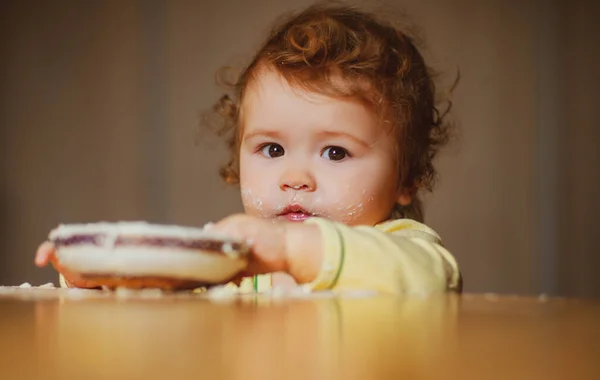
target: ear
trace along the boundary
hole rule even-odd
[[[400,190],[398,194],[397,203],[403,206],[407,206],[411,204],[413,196],[412,195],[412,191],[409,189],[405,188]]]

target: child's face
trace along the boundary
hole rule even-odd
[[[247,89],[241,112],[240,178],[242,200],[247,213],[256,216],[300,221],[312,216],[318,216],[351,225],[374,225],[388,218],[396,202],[406,203],[411,200],[407,195],[398,193],[398,179],[395,162],[395,141],[380,124],[379,118],[359,101],[336,99],[290,87],[280,75],[265,69]]]

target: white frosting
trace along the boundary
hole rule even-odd
[[[49,239],[53,240],[57,238],[66,238],[74,235],[85,234],[105,234],[112,237],[128,235],[190,239],[206,239],[230,242],[239,242],[223,234],[212,232],[208,232],[209,228],[183,227],[185,226],[153,224],[139,221],[131,222],[126,222],[125,221],[112,223],[108,222],[104,222],[81,224],[61,224],[49,233]]]
[[[244,257],[240,257],[235,259],[227,256],[198,250],[180,249],[169,247],[115,247],[111,249],[85,244],[57,248],[57,257],[61,265],[76,272],[86,274],[103,274],[123,276],[150,276],[165,277],[199,281],[209,283],[219,283],[228,280],[241,270],[248,264]]]

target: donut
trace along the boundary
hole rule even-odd
[[[48,237],[55,247],[56,265],[63,271],[112,289],[120,287],[139,289],[146,288],[156,288],[169,290],[188,289],[227,283],[246,267],[249,250],[247,243],[219,234],[213,233],[204,228],[154,224],[143,222],[101,222],[82,224],[61,224],[50,232]]]

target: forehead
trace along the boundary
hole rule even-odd
[[[332,97],[292,85],[282,76],[273,70],[262,69],[256,73],[247,86],[241,106],[240,120],[243,130],[247,131],[259,128],[266,129],[284,129],[294,130],[311,128],[358,133],[364,138],[377,138],[383,131],[380,119],[364,102],[352,97]]]

